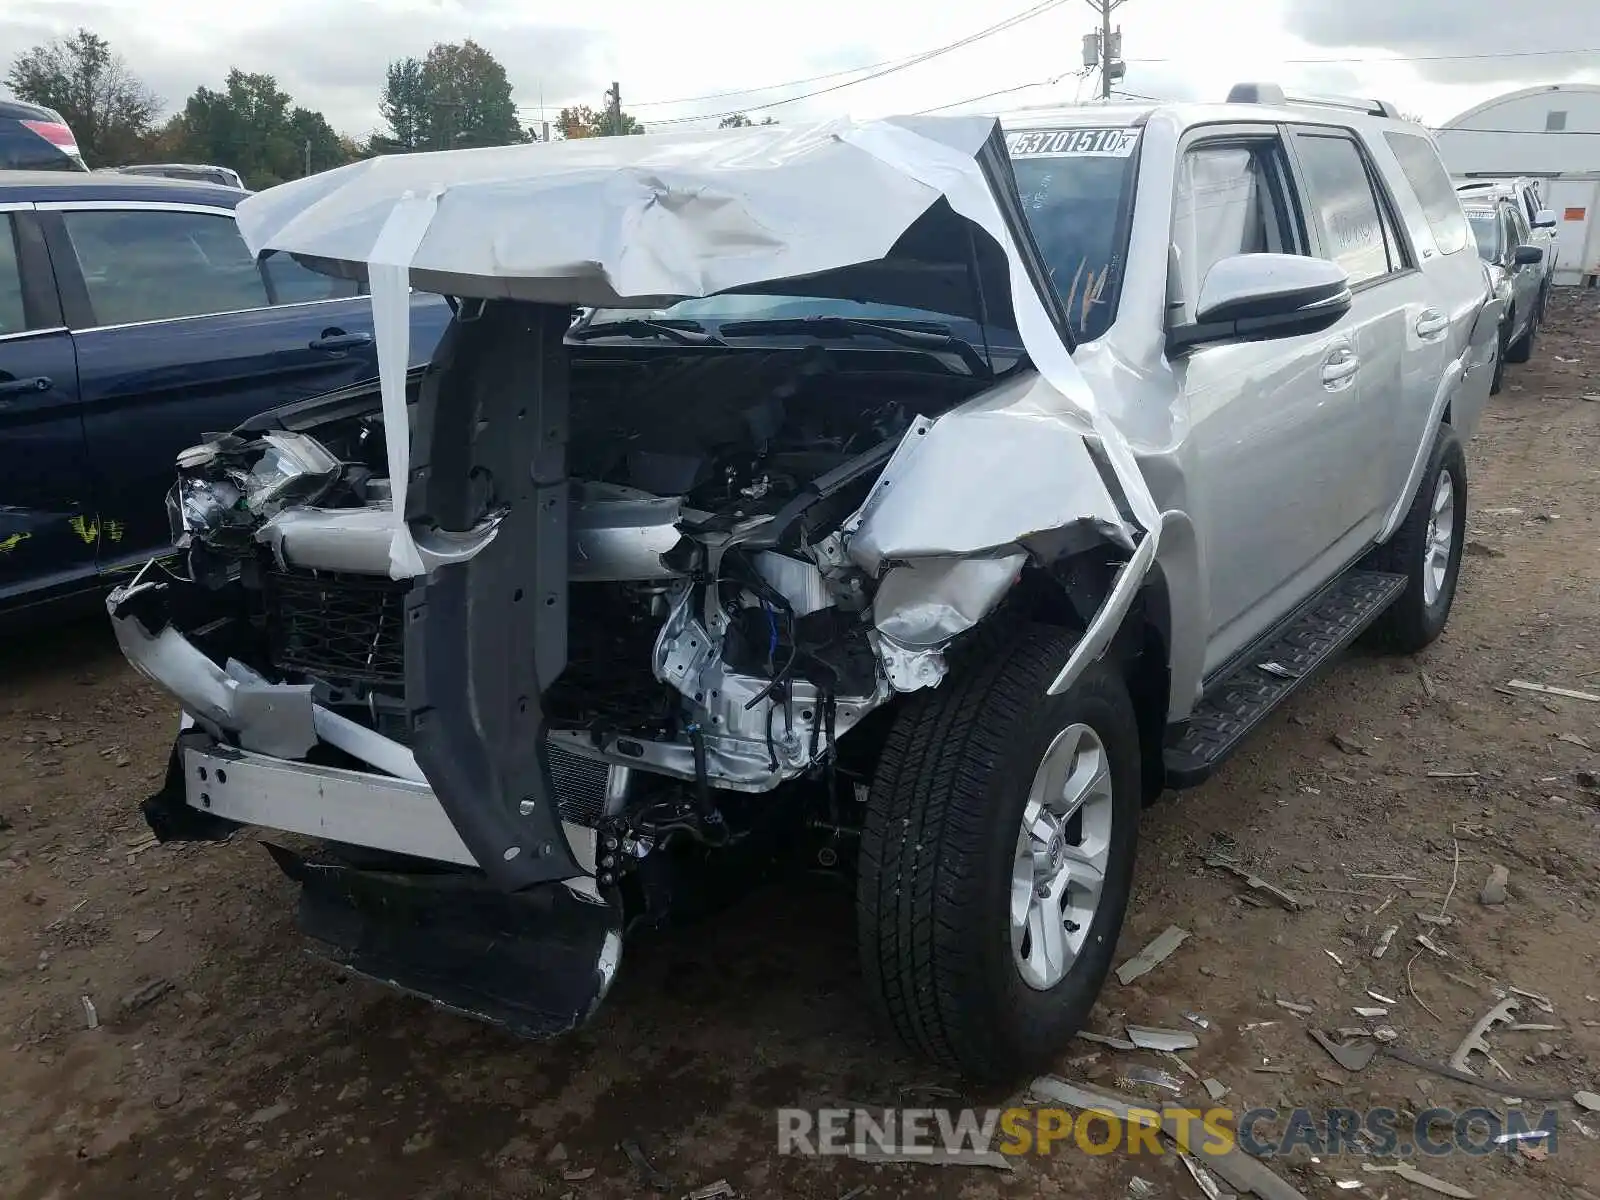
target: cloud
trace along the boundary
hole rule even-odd
[[[1507,52],[1600,47],[1600,5],[1593,0],[1543,0],[1537,6],[1538,20],[1531,20],[1531,6],[1497,0],[1322,0],[1283,0],[1285,28],[1317,48],[1372,48],[1375,57],[1396,56],[1412,59],[1410,66],[1422,79],[1437,83],[1522,84],[1563,81],[1595,73],[1593,54],[1509,56]],[[1429,56],[1482,56],[1433,59]]]
[[[562,102],[581,97],[598,104],[603,86],[596,84],[609,35],[603,32],[550,23],[531,23],[498,3],[381,3],[365,0],[332,5],[293,0],[229,20],[191,0],[168,0],[156,22],[148,11],[110,2],[15,0],[0,10],[0,46],[26,47],[84,26],[103,36],[174,111],[200,86],[220,87],[229,67],[273,75],[296,104],[323,111],[335,128],[362,135],[379,124],[378,101],[387,62],[410,55],[422,56],[434,42],[474,39],[485,45],[506,68],[526,121],[535,121],[541,91],[554,112]]]

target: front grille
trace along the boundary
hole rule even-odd
[[[404,688],[403,638],[404,598],[408,583],[376,577],[290,571],[269,572],[265,579],[268,631],[274,665],[281,669],[307,672],[336,685],[363,684]]]

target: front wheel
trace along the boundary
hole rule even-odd
[[[1372,639],[1381,649],[1402,655],[1419,651],[1437,639],[1447,623],[1456,590],[1465,538],[1467,483],[1465,458],[1460,438],[1449,424],[1441,424],[1416,494],[1406,517],[1390,541],[1376,549],[1368,560],[1374,569],[1406,575],[1407,587],[1372,627]]]
[[[911,1048],[976,1080],[1008,1080],[1046,1068],[1085,1021],[1104,981],[1129,899],[1141,803],[1139,733],[1127,686],[1113,664],[1097,661],[1062,696],[1048,697],[1045,690],[1072,650],[1074,635],[1035,626],[930,692],[913,697],[898,714],[876,769],[863,828],[858,883],[858,920],[864,979],[878,1010]]]

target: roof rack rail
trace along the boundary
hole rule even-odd
[[[1284,105],[1299,104],[1348,109],[1372,115],[1400,119],[1399,110],[1389,101],[1344,96],[1288,93],[1280,85],[1269,83],[1238,83],[1231,88],[1227,97],[1227,103]]]

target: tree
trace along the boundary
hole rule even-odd
[[[585,104],[562,108],[555,124],[567,139],[590,137],[641,134],[645,132],[642,123],[630,114],[622,111],[620,123],[615,119],[608,102],[597,110]]]
[[[410,57],[388,63],[384,92],[380,104],[381,115],[389,127],[388,135],[374,136],[374,146],[389,151],[409,152],[426,148],[428,129],[427,95],[421,60]]]
[[[19,99],[56,110],[73,130],[82,156],[92,165],[122,165],[138,152],[140,140],[150,129],[162,103],[146,85],[129,71],[123,59],[100,37],[82,27],[73,35],[37,45],[15,58],[6,74],[6,83]]]
[[[188,99],[183,116],[188,152],[198,160],[228,166],[240,172],[253,186],[264,187],[303,174],[303,168],[297,161],[295,135],[290,123],[290,97],[277,86],[274,76],[233,69],[227,74],[224,91],[218,92],[202,86]]]
[[[776,119],[769,115],[764,117],[759,123],[751,121],[749,117],[742,113],[732,113],[723,117],[719,123],[718,128],[737,128],[750,127],[756,124],[763,126],[769,126],[777,124]]]
[[[389,63],[380,109],[388,128],[387,134],[374,139],[374,148],[392,152],[513,144],[528,140],[519,122],[509,80],[503,67],[485,48],[468,38],[464,43],[435,43],[424,59],[406,58]]]
[[[295,107],[289,115],[289,125],[295,143],[301,154],[301,174],[313,174],[354,160],[340,136],[331,126],[321,112]]]

